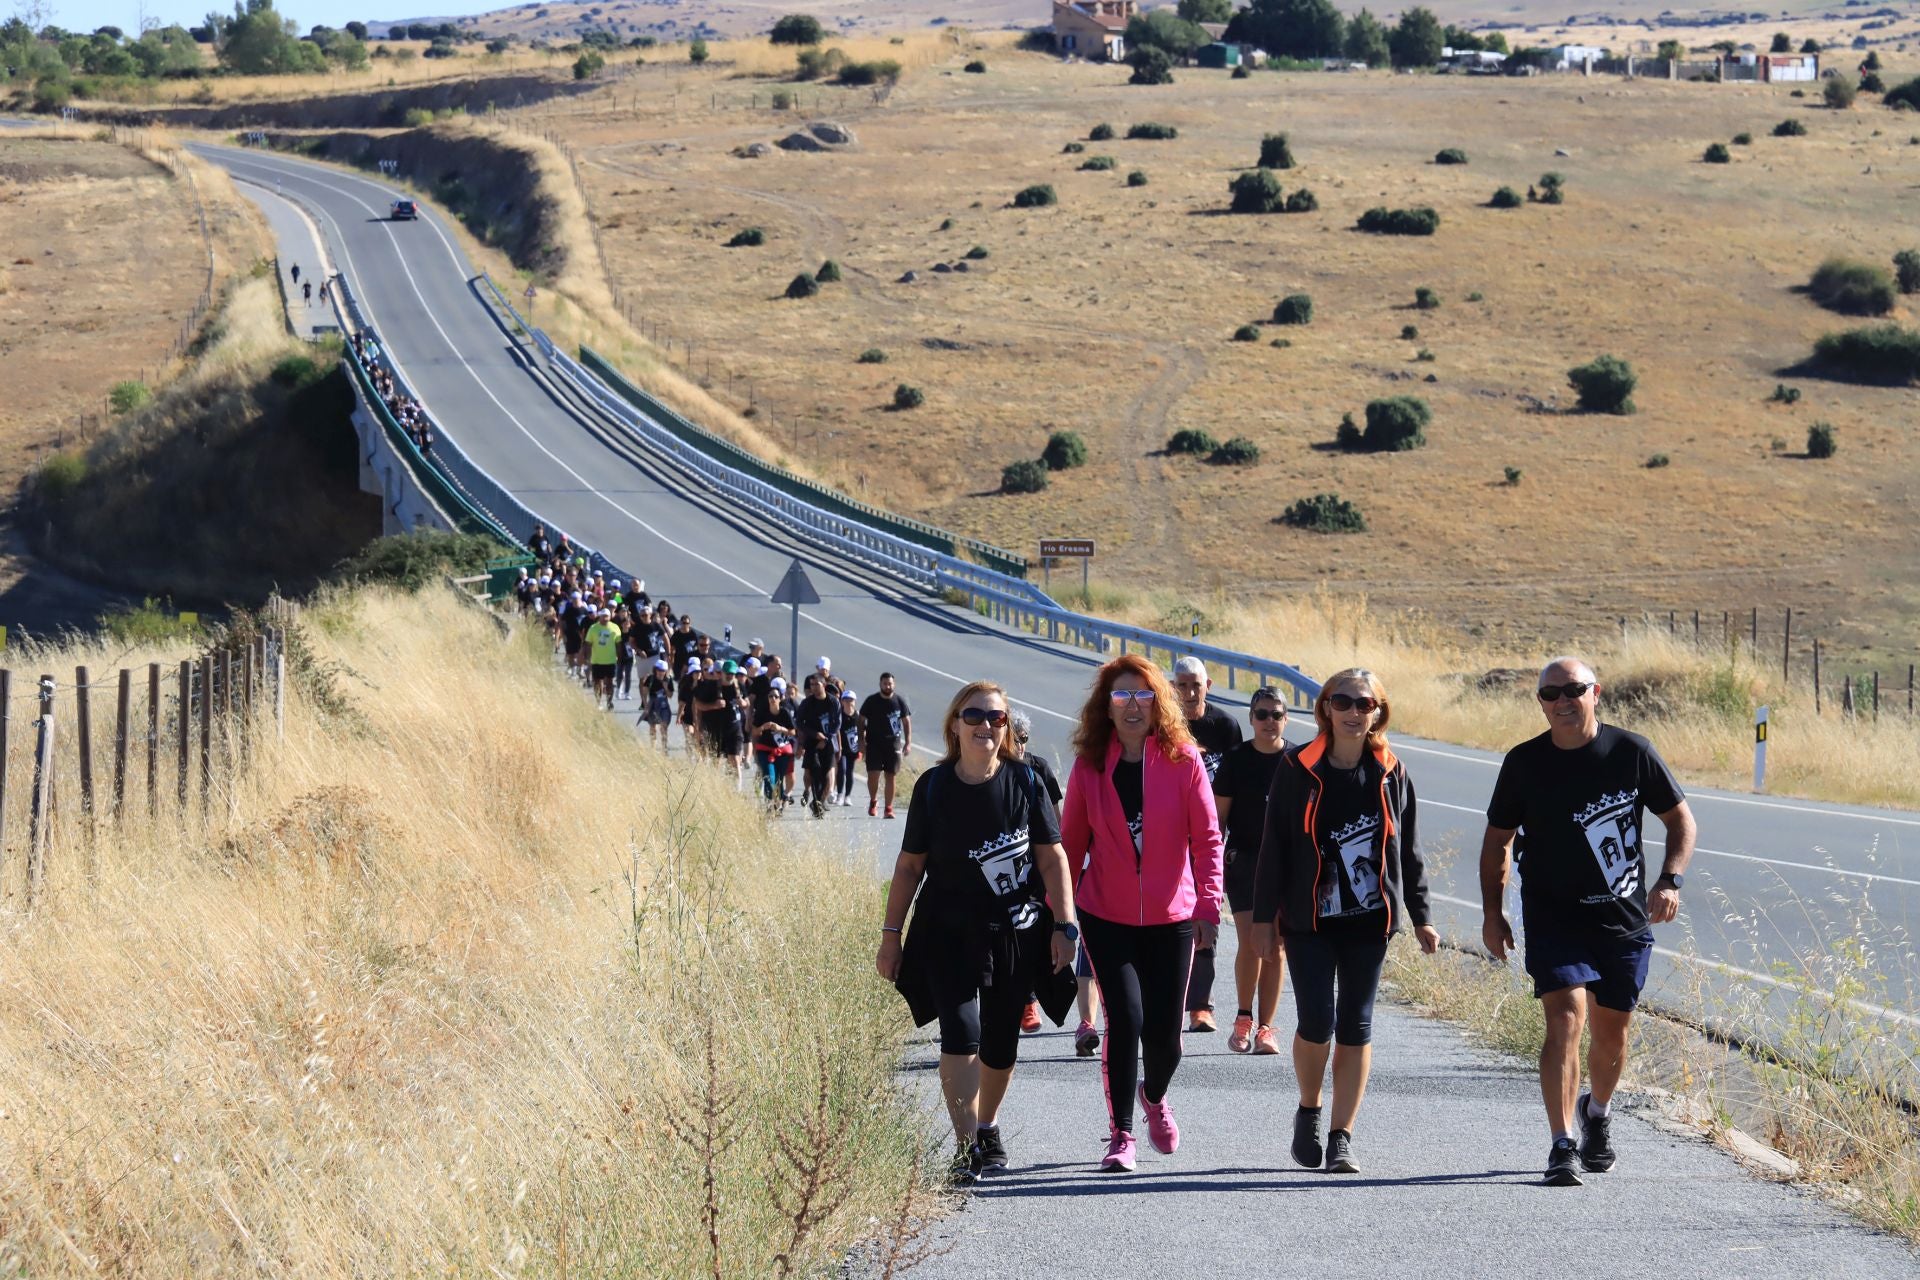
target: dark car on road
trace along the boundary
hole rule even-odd
[[[418,216],[418,210],[416,202],[410,199],[398,199],[392,203],[390,215],[391,220],[415,220]]]

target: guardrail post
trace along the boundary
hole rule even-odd
[[[44,873],[44,860],[51,821],[55,722],[54,717],[54,677],[44,674],[39,681],[39,718],[37,722],[34,779],[31,801],[30,834],[27,871],[27,903],[30,911],[37,900]]]

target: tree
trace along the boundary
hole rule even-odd
[[[1370,67],[1386,66],[1391,58],[1387,32],[1369,10],[1363,7],[1348,22],[1343,53],[1349,61],[1363,62]]]
[[[1126,60],[1134,70],[1127,83],[1134,85],[1153,85],[1172,84],[1172,58],[1165,50],[1152,46],[1139,46],[1130,50]]]
[[[1687,53],[1683,42],[1677,39],[1668,39],[1660,42],[1657,51],[1657,56],[1661,59],[1669,61],[1683,61]]]
[[[1772,38],[1769,52],[1774,55],[1791,53],[1793,48],[1790,36],[1785,32],[1776,32]]]
[[[1850,109],[1856,100],[1859,88],[1858,82],[1851,76],[1843,72],[1825,81],[1823,92],[1824,101],[1829,108],[1839,110]]]
[[[1339,56],[1343,48],[1345,21],[1331,0],[1255,0],[1251,7],[1236,14],[1228,26],[1227,39],[1251,43],[1277,56],[1300,58]]]
[[[1893,259],[1897,284],[1901,293],[1906,294],[1920,293],[1920,250],[1906,249],[1895,253]]]
[[[1803,42],[1800,48],[1800,52],[1804,54],[1817,54],[1822,51],[1822,47],[1820,43],[1817,39],[1810,37]]]
[[[1637,377],[1627,362],[1610,355],[1602,355],[1587,364],[1568,370],[1568,379],[1576,391],[1579,405],[1584,411],[1617,414],[1630,414],[1636,411],[1631,396],[1637,385]]]
[[[272,0],[236,0],[234,16],[228,26],[218,55],[222,65],[239,74],[285,74],[324,70],[325,59],[318,46],[296,39],[292,21],[284,18],[275,10]]]
[[[1179,17],[1192,23],[1227,23],[1232,19],[1234,9],[1232,0],[1179,0],[1177,11]]]
[[[1882,69],[1881,59],[1877,51],[1869,51],[1861,65],[1862,69],[1866,71],[1878,71]]]
[[[1270,169],[1258,168],[1238,175],[1230,184],[1231,210],[1236,213],[1272,213],[1281,211],[1284,206],[1282,188]]]
[[[696,65],[704,64],[710,56],[708,46],[705,40],[700,38],[696,38],[690,43],[688,54],[690,62]]]
[[[572,66],[573,78],[577,81],[584,81],[592,78],[604,68],[605,62],[604,56],[597,51],[589,49],[581,54]]]
[[[345,30],[356,39],[365,42],[369,37],[368,28],[364,22],[353,20],[344,24]]]
[[[1433,13],[1424,7],[1415,7],[1405,12],[1388,39],[1393,63],[1397,67],[1424,67],[1436,65],[1440,60],[1444,46],[1443,30]]]
[[[1212,38],[1195,23],[1181,17],[1173,11],[1162,8],[1130,19],[1124,35],[1125,42],[1133,49],[1150,47],[1162,50],[1172,57],[1186,60],[1196,50],[1210,43]]]
[[[825,39],[825,31],[820,21],[810,15],[797,13],[783,16],[774,24],[769,33],[770,42],[777,45],[818,45]]]

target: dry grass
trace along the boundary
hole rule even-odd
[[[523,48],[492,56],[473,46],[461,48],[454,58],[430,59],[419,56],[429,42],[375,42],[369,45],[414,56],[372,59],[365,71],[330,70],[322,73],[294,75],[218,75],[196,80],[105,82],[109,95],[104,101],[170,106],[221,105],[241,102],[322,97],[359,93],[377,93],[389,88],[409,88],[482,76],[537,73],[567,74],[573,58],[555,51],[535,52]]]
[[[206,823],[136,820],[88,859],[64,827],[52,855],[50,899],[30,918],[11,896],[0,960],[0,1049],[9,1156],[0,1182],[9,1262],[33,1274],[433,1273],[680,1274],[708,1270],[702,1162],[677,1150],[674,1137],[730,1098],[736,1140],[714,1163],[721,1273],[764,1274],[790,1235],[798,1166],[782,1150],[821,1095],[847,1161],[813,1200],[838,1203],[796,1253],[803,1272],[865,1235],[897,1205],[919,1147],[918,1123],[889,1078],[902,1042],[897,996],[861,973],[877,892],[869,878],[774,831],[713,774],[664,761],[560,681],[541,642],[517,629],[505,642],[487,619],[437,591],[413,599],[376,592],[326,599],[304,615],[314,662],[291,691],[285,744],[262,740],[258,764]],[[709,1077],[703,1027],[718,1049]],[[77,655],[43,654],[54,670]]]

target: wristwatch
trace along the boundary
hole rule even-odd
[[[1682,889],[1684,877],[1680,874],[1663,872],[1656,881],[1656,886],[1664,883],[1669,885],[1676,893]]]
[[[1069,922],[1057,922],[1054,927],[1056,932],[1060,933],[1070,942],[1079,942],[1080,932],[1076,924]]]

